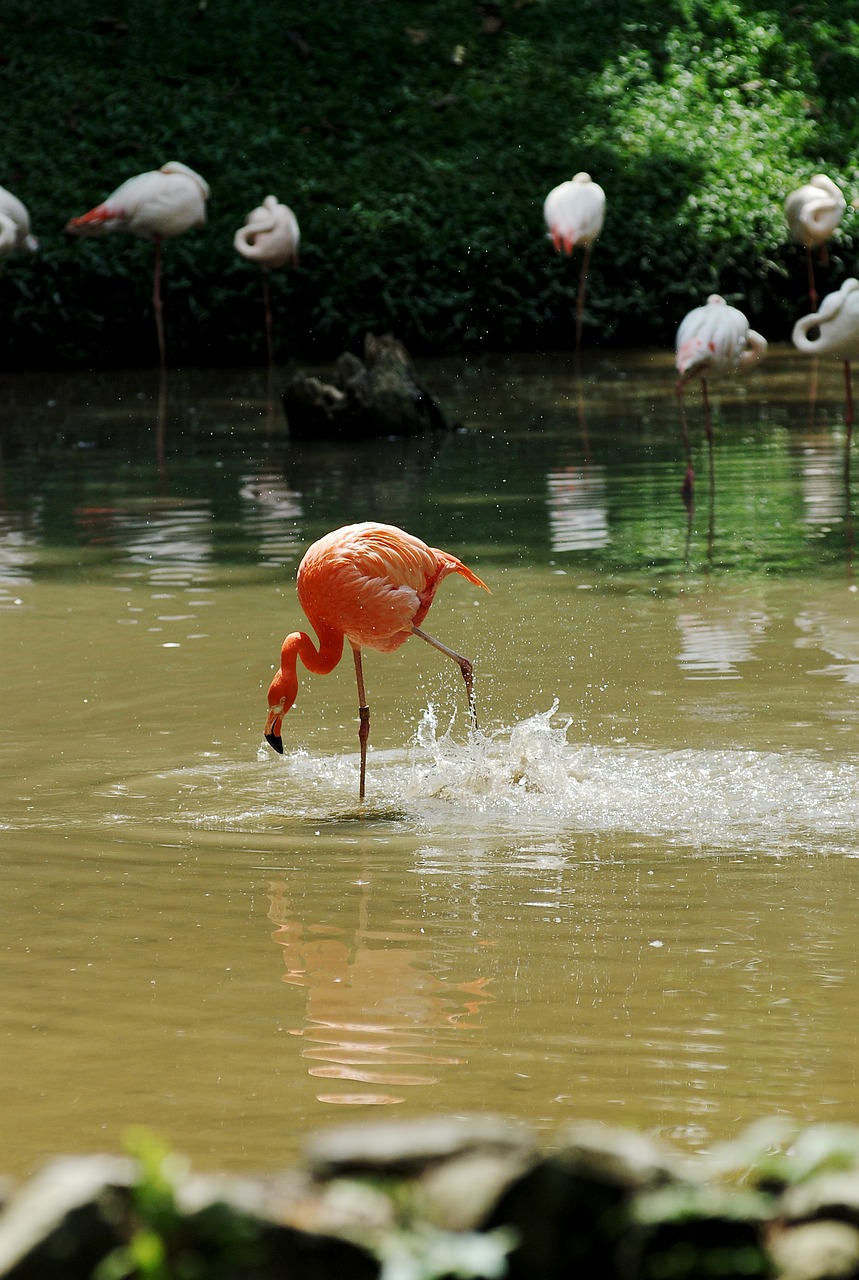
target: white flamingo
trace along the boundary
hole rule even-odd
[[[814,276],[813,252],[816,248],[823,262],[826,243],[837,229],[846,210],[846,201],[839,187],[825,174],[817,174],[806,183],[789,194],[784,203],[785,214],[792,239],[805,249],[809,292],[812,308],[816,309],[818,301]]]
[[[157,170],[144,172],[125,181],[101,203],[84,214],[68,221],[66,231],[83,236],[94,236],[121,229],[155,244],[155,264],[153,286],[153,303],[161,365],[165,364],[165,351],[161,294],[162,242],[206,223],[206,202],[210,193],[209,186],[199,174],[180,162],[170,161]]]
[[[746,317],[742,312],[726,303],[722,296],[714,294],[709,296],[705,304],[694,309],[685,316],[677,330],[675,366],[679,375],[676,388],[681,407],[681,417],[687,454],[687,478],[683,489],[691,494],[693,475],[683,401],[684,385],[695,376],[701,380],[705,411],[705,424],[710,460],[711,486],[713,481],[712,432],[707,384],[708,378],[727,375],[756,364],[766,353],[768,344],[765,338],[751,328]]]
[[[20,199],[4,188],[0,186],[0,256],[5,256],[16,251],[23,251],[33,253],[38,250],[38,242],[31,233],[30,217],[27,208]]]
[[[279,202],[272,194],[264,199],[263,204],[249,213],[244,224],[235,234],[233,243],[236,250],[241,256],[260,265],[262,275],[267,345],[269,364],[273,364],[272,321],[269,291],[268,270],[284,266],[288,261],[297,264],[300,239],[299,225],[293,211],[286,205]]]
[[[585,172],[579,172],[571,180],[563,182],[550,191],[544,202],[543,212],[555,250],[571,255],[576,245],[581,245],[584,251],[576,302],[576,351],[580,349],[585,290],[592,248],[601,232],[604,221],[606,200],[604,190]]]
[[[792,341],[799,351],[807,354],[824,356],[842,361],[844,366],[846,397],[846,422],[851,434],[854,420],[851,367],[851,362],[859,358],[859,280],[848,277],[837,291],[827,294],[818,310],[797,320],[792,332]],[[816,336],[812,338],[809,333],[816,330]]]

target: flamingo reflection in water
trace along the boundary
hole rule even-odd
[[[607,485],[605,467],[584,463],[579,465],[570,465],[547,473],[547,503],[552,553],[598,549],[607,546],[609,542]]]
[[[319,639],[319,649],[305,632],[291,632],[283,641],[280,667],[269,687],[265,738],[273,749],[282,754],[282,719],[293,705],[298,692],[297,663],[299,656],[309,672],[328,675],[338,665],[347,638],[353,651],[359,699],[360,799],[365,797],[366,759],[370,719],[363,678],[362,649],[366,647],[390,654],[415,634],[457,663],[465,680],[472,723],[476,724],[471,662],[419,628],[428,611],[440,582],[452,572],[488,591],[486,584],[452,554],[427,545],[396,526],[366,522],[342,527],[323,537],[309,548],[298,567],[297,584],[299,600]]]
[[[840,189],[827,175],[818,174],[787,196],[784,207],[786,218],[792,239],[805,249],[809,293],[812,309],[817,309],[818,299],[815,282],[813,257],[815,248],[822,263],[828,262],[827,243],[838,227],[846,209],[846,201]]]
[[[477,1013],[492,997],[488,992],[490,976],[452,982],[449,973],[434,972],[434,956],[425,931],[425,921],[404,924],[400,915],[396,936],[387,935],[382,921],[371,928],[370,904],[371,880],[366,872],[357,880],[358,900],[346,896],[335,920],[303,920],[290,899],[286,881],[271,883],[269,918],[276,926],[272,940],[283,949],[284,983],[306,989],[306,1005],[301,1026],[290,1030],[304,1041],[302,1056],[310,1061],[309,1076],[342,1084],[343,1092],[319,1094],[318,1101],[341,1105],[390,1105],[404,1102],[403,1087],[424,1087],[439,1083],[438,1069],[467,1062]],[[478,945],[489,946],[489,940],[478,939]]]
[[[161,367],[165,365],[165,347],[161,290],[162,243],[206,222],[206,202],[210,193],[208,185],[200,175],[181,162],[171,161],[157,170],[141,173],[125,181],[101,203],[82,215],[71,219],[66,226],[67,232],[81,236],[98,236],[117,230],[123,230],[155,244],[155,261],[152,296]]]
[[[571,180],[563,182],[550,191],[544,202],[544,217],[555,249],[570,256],[578,244],[584,251],[577,294],[575,350],[580,351],[583,319],[584,299],[592,249],[603,228],[606,201],[603,189],[585,172],[579,172]]]
[[[714,294],[709,296],[705,304],[694,309],[687,314],[677,330],[675,366],[679,375],[676,387],[680,408],[687,467],[683,490],[687,507],[691,507],[694,484],[694,472],[685,413],[684,390],[686,383],[696,377],[700,378],[704,403],[705,428],[708,445],[711,492],[714,484],[713,461],[713,439],[707,383],[708,379],[728,375],[756,364],[766,353],[768,342],[758,333],[750,328],[748,320],[742,312],[726,303],[722,296]]]
[[[678,669],[686,675],[698,679],[739,679],[741,665],[755,660],[758,647],[766,640],[771,619],[764,613],[729,599],[716,599],[704,595],[699,600],[684,603],[677,616],[677,626],[682,638],[682,648],[676,657]]]
[[[286,205],[279,202],[275,196],[269,194],[263,203],[248,214],[245,223],[235,234],[233,243],[237,252],[248,261],[256,262],[261,267],[268,360],[270,366],[273,362],[272,320],[268,274],[270,269],[283,267],[288,261],[297,266],[300,237],[299,226],[293,211]]]

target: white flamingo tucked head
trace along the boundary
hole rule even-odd
[[[603,227],[606,200],[603,189],[591,179],[589,173],[579,172],[572,179],[557,186],[549,193],[544,202],[544,217],[556,250],[571,253],[576,245],[591,246],[597,239]]]
[[[747,318],[737,309],[728,305],[722,297],[714,294],[708,297],[706,304],[690,311],[680,324],[676,337],[676,367],[683,383],[694,376],[709,377],[720,374],[726,374],[757,363],[767,351],[767,341],[750,327]]]
[[[38,251],[38,242],[30,233],[30,216],[25,206],[15,195],[0,186],[0,255],[6,255],[18,250],[33,252]]]
[[[298,222],[291,209],[277,200],[272,194],[264,199],[263,204],[249,213],[244,224],[235,234],[233,244],[240,255],[265,267],[280,267],[290,260],[295,264],[297,260],[300,237]]]
[[[839,188],[827,175],[819,174],[811,178],[809,182],[790,193],[785,200],[784,209],[791,236],[794,241],[808,249],[822,245],[830,238],[839,225],[846,209],[846,201]]]
[[[817,311],[799,319],[793,328],[792,339],[795,346],[802,352],[814,355],[821,355],[844,361],[859,361],[859,280],[850,277],[841,285],[840,289],[827,295]],[[808,335],[813,328],[819,331],[816,337],[812,339]]]
[[[80,235],[96,235],[115,230],[125,230],[143,239],[158,240],[175,237],[196,226],[204,225],[206,221],[205,205],[210,193],[208,185],[200,175],[181,162],[171,161],[156,170],[138,174],[122,184],[101,203],[83,215],[69,221],[65,230]]]

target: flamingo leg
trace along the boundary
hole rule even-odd
[[[701,378],[705,417],[705,428],[708,447],[709,471],[709,483],[711,499],[715,489],[714,455],[714,445],[709,397],[706,378]]]
[[[156,236],[154,241],[155,245],[155,261],[152,302],[155,315],[156,329],[158,343],[160,364],[163,369],[166,359],[161,292],[162,244],[161,236]]]
[[[270,368],[273,364],[273,356],[272,315],[270,303],[270,295],[268,273],[268,268],[264,265],[261,266],[265,320],[268,362]]]
[[[676,386],[686,467],[684,478],[681,488],[681,495],[684,505],[691,520],[694,509],[694,487],[695,477],[685,405],[684,382],[682,378],[677,381]]]
[[[473,666],[470,660],[454,651],[417,627],[412,625],[412,633],[421,638],[441,652],[451,658],[460,668],[466,685],[470,718],[473,730],[478,730],[473,685]]]
[[[706,437],[712,451],[712,429],[709,398],[706,378],[702,377],[701,381],[703,398]]]
[[[577,293],[576,308],[576,326],[575,349],[578,354],[580,350],[583,321],[583,310],[592,246],[589,244],[585,246]]]
[[[359,704],[359,731],[360,763],[359,800],[363,801],[365,797],[367,744],[369,736],[370,724],[370,711],[367,702],[363,677],[361,649],[353,644],[353,652],[358,690]]]
[[[814,270],[813,255],[811,248],[806,248],[806,257],[808,281],[808,288],[812,311],[816,312],[818,307],[818,297],[816,289]]]
[[[854,410],[852,384],[851,364],[849,360],[844,360],[844,368],[846,399],[846,423],[848,427],[848,438],[852,437],[852,430],[854,419]]]

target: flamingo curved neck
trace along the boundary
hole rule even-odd
[[[298,691],[297,662],[299,657],[306,668],[314,674],[328,674],[336,667],[342,655],[344,634],[322,624],[316,624],[320,642],[318,650],[310,636],[303,632],[290,633],[283,642],[281,654],[281,664],[271,683],[268,696],[269,706],[273,711],[276,707],[282,717],[295,703]]]
[[[341,660],[344,641],[344,634],[335,629],[319,623],[314,625],[319,637],[319,645],[318,649],[309,635],[303,632],[292,633],[286,637],[282,646],[281,663],[283,669],[289,661],[294,671],[299,656],[306,669],[315,674],[329,674]]]
[[[808,337],[808,330],[817,327],[818,317],[815,313],[796,322],[792,335],[792,340],[797,349],[803,352],[817,354],[821,349],[821,342],[819,330],[817,338],[813,340]]]

